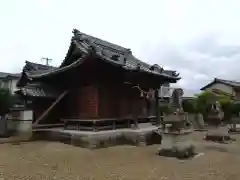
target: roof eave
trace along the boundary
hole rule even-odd
[[[173,81],[177,81],[181,79],[181,77],[173,77],[168,75],[162,74],[158,74],[150,71],[146,71],[139,69],[141,70],[137,69],[133,68],[135,69],[127,69],[127,70],[135,72],[133,71],[138,72],[149,74],[155,76],[160,77],[166,80]]]
[[[236,86],[232,84],[225,82],[222,81],[222,80],[215,78],[214,80],[205,86],[200,89],[202,91],[203,91],[207,88],[211,86],[216,83],[220,83],[234,88],[240,88],[240,86]]]
[[[203,91],[207,88],[216,83],[217,83],[216,79],[216,77],[213,81],[204,86],[205,87],[200,88],[201,91]]]
[[[30,75],[28,75],[29,78],[34,79],[38,79],[44,77],[55,75],[66,71],[66,70],[70,69],[74,67],[76,67],[82,64],[89,56],[89,54],[86,54],[86,55],[78,59],[78,60],[71,64],[67,66],[64,66],[60,68],[55,69],[52,71],[40,74]]]

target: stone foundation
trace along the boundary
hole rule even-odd
[[[160,148],[158,152],[156,153],[160,156],[169,157],[175,157],[181,159],[190,158],[196,155],[196,148],[192,143],[188,142],[184,142],[180,143],[177,143],[169,147],[164,147]]]
[[[211,133],[207,134],[206,133],[205,139],[209,141],[221,142],[230,141],[232,140],[230,136],[229,135],[221,134],[212,134],[214,133],[210,134]]]
[[[34,131],[33,134],[32,139],[35,140],[46,140],[57,141],[68,144],[85,148],[93,149],[104,148],[112,146],[121,145],[126,145],[143,146],[155,144],[161,144],[161,139],[162,141],[161,135],[157,134],[154,130],[143,131],[139,130],[135,130],[127,129],[126,131],[122,130],[98,132],[85,132],[57,130],[42,130]]]

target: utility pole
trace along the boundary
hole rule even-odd
[[[48,58],[48,57],[44,58],[41,58],[41,60],[45,60],[46,61],[46,65],[49,65],[49,61],[50,63],[51,61],[53,60]]]

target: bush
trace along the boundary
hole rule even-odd
[[[196,107],[196,102],[195,101],[197,100],[193,99],[191,100],[183,100],[182,105],[182,109],[183,107],[184,112],[192,113],[196,113],[197,112]]]
[[[11,93],[8,89],[0,89],[0,116],[2,116],[6,114],[10,109],[12,105],[13,99],[13,97]]]
[[[224,113],[224,120],[226,121],[230,120],[233,113],[235,114],[239,114],[237,113],[240,112],[240,104],[238,105],[234,105],[230,98],[228,96],[224,95],[221,94],[217,95],[210,91],[206,91],[201,94],[197,96],[196,101],[196,111],[203,114],[203,115],[207,115],[209,112],[211,108],[212,104],[213,104],[217,101],[220,103],[221,107],[221,109]]]
[[[196,101],[196,109],[197,113],[200,113],[204,115],[207,114],[212,104],[217,100],[217,96],[213,93],[209,91],[206,91],[197,96]]]
[[[224,113],[224,121],[229,121],[231,119],[233,110],[233,104],[230,99],[224,98],[225,99],[220,99],[219,102],[221,106],[222,110]]]
[[[173,111],[173,110],[170,105],[160,105],[159,109],[160,111],[160,113],[164,113],[164,114],[168,115],[174,112]]]

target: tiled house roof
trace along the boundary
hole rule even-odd
[[[15,78],[17,79],[21,77],[21,73],[12,73],[0,72],[0,79],[12,78],[16,79]]]
[[[220,83],[233,87],[240,87],[240,82],[236,81],[227,80],[216,78],[212,81],[212,82],[201,88],[200,90],[204,90],[212,85],[216,83]]]
[[[25,61],[25,66],[23,67],[23,71],[26,71],[31,74],[32,72],[32,74],[41,72],[46,71],[52,70],[53,69],[57,67],[49,66],[45,65],[31,62],[29,61]],[[21,77],[21,73],[12,73],[0,72],[0,79],[12,78],[19,79]]]
[[[57,68],[52,66],[40,64],[31,62],[29,61],[25,61],[25,66],[23,67],[23,71],[24,71],[30,74],[37,74],[50,71],[55,69]]]
[[[35,97],[55,97],[58,93],[50,87],[46,85],[41,83],[42,84],[37,83],[39,84],[29,84],[23,87],[15,93],[20,93],[24,95]],[[22,77],[24,73],[31,75],[47,72],[48,72],[54,69],[56,69],[56,67],[40,64],[28,61],[25,61],[25,65],[23,68],[23,72],[21,75]],[[21,84],[20,80],[17,85],[20,86],[20,82]]]

